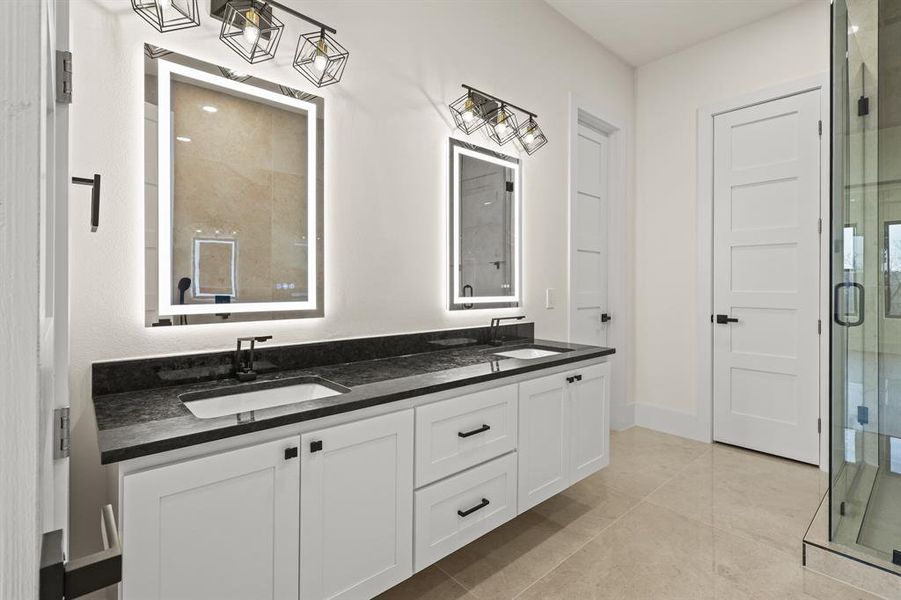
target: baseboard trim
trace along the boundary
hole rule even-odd
[[[657,405],[647,404],[634,404],[634,422],[638,426],[662,432],[707,443],[712,441],[709,425],[701,420],[698,415],[679,411]]]
[[[622,431],[630,428],[636,425],[636,404],[626,404],[628,405],[615,406],[611,407],[611,428],[616,431]]]

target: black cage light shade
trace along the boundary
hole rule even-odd
[[[132,0],[132,7],[135,12],[156,29],[163,33],[199,26],[200,22],[200,16],[198,8],[198,0]]]
[[[467,93],[451,103],[449,107],[456,126],[467,134],[471,134],[484,126],[486,117],[484,113],[486,99],[482,96],[473,92],[469,91]]]
[[[254,64],[274,58],[284,27],[283,23],[272,14],[271,7],[264,3],[253,0],[236,0],[227,4],[224,12],[220,38],[228,46],[248,62]]]
[[[491,112],[486,120],[486,130],[490,138],[499,145],[505,144],[517,136],[518,128],[516,116],[510,108],[501,103],[495,110]]]
[[[299,36],[293,64],[294,68],[318,88],[340,82],[350,53],[330,35],[323,29],[319,31],[306,34]]]
[[[546,136],[543,132],[534,118],[530,116],[528,120],[520,125],[517,133],[517,137],[522,148],[526,151],[528,155],[531,155],[546,144],[548,141]]]

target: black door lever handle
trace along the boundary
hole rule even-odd
[[[722,314],[717,314],[715,317],[715,323],[720,324],[737,323],[739,320],[736,318],[729,317],[728,315]]]

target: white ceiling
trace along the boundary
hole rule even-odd
[[[751,23],[810,0],[544,0],[551,6],[618,56],[633,66],[639,66],[744,25]]]

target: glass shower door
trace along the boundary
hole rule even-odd
[[[831,406],[830,539],[880,560],[901,559],[901,495],[901,387],[901,94],[901,64],[896,57],[901,56],[901,0],[837,0],[833,3],[832,126],[832,239]]]

